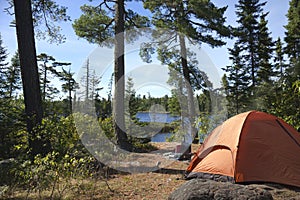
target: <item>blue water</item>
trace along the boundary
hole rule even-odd
[[[153,122],[166,123],[170,123],[174,121],[182,119],[178,116],[174,116],[169,113],[162,113],[144,112],[138,112],[136,115],[136,116],[140,122]],[[171,136],[173,134],[171,133],[158,133],[152,137],[151,140],[153,142],[165,142],[167,138]]]
[[[143,112],[138,112],[136,115],[140,122],[155,122],[166,123],[170,123],[177,120],[180,120],[180,117],[178,116],[174,116],[169,113],[161,113]]]
[[[158,133],[152,137],[151,140],[153,142],[165,142],[167,138],[168,138],[173,134],[171,133]]]

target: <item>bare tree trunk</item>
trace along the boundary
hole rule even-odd
[[[68,93],[69,91],[69,106],[70,114],[74,113],[73,112],[72,107],[72,94],[71,83],[71,79],[69,79],[68,82],[69,88]],[[69,69],[69,74],[71,74],[70,70]]]
[[[25,106],[25,110],[27,118],[27,129],[29,133],[29,147],[31,150],[31,154],[35,155],[42,152],[43,143],[36,137],[36,133],[34,127],[41,123],[43,114],[41,96],[40,86],[36,54],[33,25],[32,17],[31,2],[30,0],[14,0],[14,4],[16,24],[16,29],[18,44],[20,63],[24,97]]]
[[[86,87],[85,85],[86,89],[86,91],[85,91],[86,93],[86,97],[85,98],[87,102],[89,99],[89,82],[90,76],[89,72],[90,72],[89,64],[89,60],[87,60],[86,69]]]
[[[42,101],[45,102],[46,98],[46,94],[47,80],[47,67],[46,62],[48,61],[44,61],[44,67],[43,65],[44,69],[44,73],[43,88]]]
[[[181,56],[181,60],[183,71],[184,78],[185,86],[187,90],[188,106],[188,115],[190,118],[194,118],[195,116],[195,111],[193,94],[193,90],[191,85],[191,81],[189,73],[188,65],[187,60],[187,52],[185,40],[183,35],[180,35],[180,46]]]
[[[187,129],[191,131],[191,132],[187,134],[191,134],[190,136],[192,140],[196,135],[196,130],[193,124],[195,120],[195,110],[194,101],[193,90],[191,85],[191,81],[189,73],[188,65],[187,60],[187,51],[186,46],[185,39],[184,35],[180,34],[179,37],[180,42],[180,46],[181,60],[184,78],[185,89],[187,90],[187,105],[188,110],[187,117],[189,119],[189,123]],[[191,152],[191,148],[189,145],[189,147],[185,153],[183,154],[188,154]]]
[[[114,101],[114,110],[113,112],[115,124],[114,123],[115,132],[117,139],[117,144],[123,149],[129,150],[131,149],[125,130],[124,95],[125,85],[124,72],[125,74],[125,69],[124,47],[125,49],[124,38],[125,24],[124,17],[125,13],[124,0],[117,0],[115,10],[115,41],[114,60],[115,58],[114,67],[115,82]]]

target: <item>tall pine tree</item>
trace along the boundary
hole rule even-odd
[[[287,31],[285,33],[285,37],[284,39],[287,45],[286,44],[285,52],[289,55],[291,63],[296,64],[298,61],[299,63],[300,47],[300,4],[299,0],[291,0],[289,4],[289,9],[287,15],[288,20],[288,24],[285,27]]]
[[[268,21],[265,19],[268,14],[269,13],[265,13],[260,16],[259,28],[258,39],[258,58],[259,68],[257,72],[258,85],[261,81],[262,82],[270,83],[271,79],[271,77],[274,77],[274,67],[271,61],[274,51],[274,43],[271,36],[267,26]]]
[[[16,30],[17,36],[21,70],[22,78],[23,91],[25,107],[25,111],[27,118],[27,128],[29,135],[29,148],[31,152],[31,158],[33,159],[35,155],[45,152],[43,141],[39,138],[37,138],[37,133],[34,127],[41,124],[43,115],[42,103],[41,96],[37,62],[36,55],[36,51],[34,35],[31,2],[30,0],[26,0],[22,1],[14,0],[14,10],[16,22]]]
[[[275,50],[274,63],[276,71],[276,76],[281,80],[284,76],[286,66],[287,66],[285,62],[283,46],[282,41],[280,37],[278,37],[277,41],[275,43]]]
[[[7,94],[8,98],[12,98],[15,93],[16,96],[18,89],[19,91],[22,87],[21,84],[21,73],[19,55],[17,51],[14,56],[13,56],[11,60],[11,64],[8,69],[7,74]]]
[[[0,96],[1,98],[5,96],[5,90],[6,82],[7,80],[5,79],[7,74],[7,68],[8,62],[6,60],[8,56],[7,50],[6,49],[3,45],[3,42],[0,34]]]
[[[300,4],[299,0],[291,0],[289,4],[289,9],[287,15],[288,20],[288,24],[285,26],[286,30],[284,39],[286,43],[285,52],[288,56],[288,60],[289,62],[286,68],[285,72],[284,85],[281,86],[285,89],[282,94],[286,97],[282,107],[277,110],[287,122],[293,125],[298,128],[300,127],[300,123],[299,121],[300,115],[300,111],[299,109],[300,105],[300,101],[299,94],[297,90],[297,84],[300,80],[300,19]]]
[[[37,56],[37,60],[40,64],[39,65],[39,70],[41,87],[42,95],[42,100],[45,101],[47,96],[49,98],[54,91],[55,93],[55,90],[49,85],[50,81],[50,73],[55,71],[55,70],[52,64],[55,60],[54,57],[50,56],[45,53],[42,53]]]
[[[242,50],[236,42],[233,49],[229,49],[230,55],[230,60],[232,61],[232,65],[230,65],[223,69],[226,73],[222,80],[224,88],[226,92],[226,96],[228,103],[228,111],[230,116],[237,114],[246,110],[249,105],[249,92],[247,92],[249,85],[250,81],[250,77],[248,72],[245,68],[245,61],[241,54]]]
[[[252,107],[258,110],[264,111],[268,111],[272,107],[272,103],[274,98],[275,90],[273,82],[276,74],[275,73],[276,69],[274,63],[271,62],[273,57],[274,49],[274,43],[270,33],[267,26],[268,21],[265,19],[268,13],[262,13],[260,17],[259,27],[258,40],[258,61],[259,67],[257,73],[257,85],[254,91],[255,97],[253,101],[253,105]]]
[[[262,8],[267,2],[260,3],[259,0],[239,0],[236,6],[237,21],[239,25],[236,30],[237,42],[242,50],[242,54],[241,54],[246,62],[245,64],[248,69],[251,76],[251,85],[253,89],[256,85],[257,79],[257,72],[259,68],[259,64],[258,51],[259,48],[258,43],[258,37],[260,29],[259,24],[259,19],[263,10]]]
[[[67,70],[63,68],[62,67],[62,72],[60,72],[60,80],[65,82],[62,85],[62,91],[68,94],[67,100],[68,98],[68,104],[69,112],[71,115],[72,111],[72,101],[73,103],[72,96],[72,92],[74,92],[79,86],[78,84],[73,77],[74,75],[75,74],[71,72],[71,67]]]
[[[224,13],[227,9],[226,7],[220,8],[216,7],[211,1],[199,1],[193,0],[189,1],[173,0],[162,1],[152,0],[144,0],[144,7],[150,10],[153,14],[153,18],[152,22],[155,26],[157,30],[152,33],[155,40],[152,44],[157,45],[158,50],[158,59],[164,64],[169,66],[171,75],[173,70],[177,71],[176,76],[180,75],[183,77],[178,79],[176,97],[180,99],[182,115],[188,118],[192,124],[196,115],[193,90],[192,88],[194,83],[200,87],[199,82],[204,79],[197,69],[196,65],[198,64],[193,58],[193,54],[188,48],[187,41],[200,45],[204,43],[208,44],[213,47],[218,47],[223,45],[226,43],[221,39],[230,35],[229,29],[224,25],[225,21]],[[153,45],[147,43],[144,47],[149,49],[144,51],[141,54],[146,60],[151,58],[148,53],[153,53]],[[177,77],[173,77],[173,82]],[[198,82],[193,80],[199,80]]]
[[[272,63],[272,59],[274,48],[274,43],[268,30],[266,16],[269,14],[263,12],[263,6],[265,6],[266,2],[260,3],[260,0],[239,0],[236,6],[236,10],[238,26],[234,32],[235,36],[237,39],[233,48],[229,49],[233,63],[233,65],[228,67],[225,71],[229,72],[227,79],[230,91],[226,92],[238,100],[237,95],[242,97],[240,100],[244,102],[241,110],[235,109],[235,114],[240,113],[238,112],[254,109],[267,110],[273,98],[269,88],[274,77],[274,67]],[[235,84],[242,85],[240,90],[236,90],[236,94],[230,87],[232,80]],[[236,70],[236,61],[243,63],[238,69],[244,74],[238,79],[238,75]],[[265,95],[267,91],[270,95]]]
[[[115,132],[117,140],[117,144],[123,149],[132,150],[131,146],[128,142],[127,136],[125,132],[124,93],[125,87],[124,75],[125,73],[125,59],[124,55],[125,45],[125,31],[131,29],[149,26],[148,19],[129,9],[126,9],[126,3],[130,0],[104,0],[97,6],[89,6],[85,5],[81,7],[83,14],[80,18],[74,21],[73,27],[77,35],[86,39],[92,43],[96,43],[100,45],[114,46],[114,81],[115,85],[114,96],[114,112],[113,110]],[[131,41],[140,34],[136,33],[128,37]]]

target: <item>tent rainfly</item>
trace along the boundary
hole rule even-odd
[[[204,174],[215,175],[222,175],[237,183],[266,182],[271,182],[300,187],[300,134],[291,126],[282,120],[272,115],[263,112],[255,111],[249,111],[235,116],[227,120],[222,124],[213,130],[196,152],[187,169],[187,178],[200,177]]]

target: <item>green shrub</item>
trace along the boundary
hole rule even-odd
[[[115,135],[114,132],[113,121],[112,117],[107,117],[109,118],[101,119],[99,120],[99,124],[101,128],[102,132],[103,131],[107,138],[112,139],[113,139]]]
[[[1,174],[8,174],[11,181],[4,183],[9,186],[12,193],[15,188],[21,188],[26,189],[28,195],[32,192],[36,192],[42,196],[45,196],[44,192],[47,191],[47,198],[56,196],[61,198],[66,190],[74,186],[71,180],[76,179],[77,182],[91,176],[95,166],[96,160],[88,152],[81,142],[74,123],[72,116],[62,117],[53,116],[53,117],[43,119],[42,123],[37,129],[36,136],[43,139],[45,141],[49,142],[51,148],[50,148],[49,152],[44,152],[44,154],[39,154],[32,158],[28,154],[29,151],[27,142],[28,138],[28,132],[21,130],[17,132],[23,140],[19,140],[14,146],[15,150],[20,153],[13,163],[13,166],[4,168],[1,172]]]
[[[28,196],[31,192],[35,192],[39,194],[41,199],[46,195],[41,194],[47,191],[48,197],[52,199],[54,197],[62,198],[65,192],[74,187],[71,180],[76,179],[77,183],[86,178],[91,176],[92,164],[95,160],[91,157],[80,158],[80,155],[76,155],[76,151],[71,154],[60,155],[58,152],[53,151],[44,156],[39,155],[35,156],[34,161],[26,160],[24,161],[16,168],[13,171],[15,175],[14,185],[27,190],[27,194]]]

